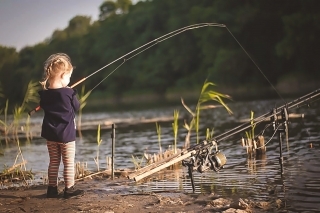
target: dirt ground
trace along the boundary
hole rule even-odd
[[[63,199],[63,184],[59,184],[59,198],[46,198],[46,185],[42,185],[4,189],[0,190],[0,212],[14,213],[25,212],[77,212],[130,213],[159,212],[184,212],[188,213],[199,212],[235,212],[239,213],[244,212],[279,212],[281,208],[281,201],[277,200],[273,202],[261,202],[255,203],[247,199],[235,198],[225,198],[212,194],[189,194],[172,192],[152,193],[134,193],[132,189],[132,181],[124,177],[117,177],[113,179],[102,177],[85,180],[76,182],[76,188],[84,190],[84,194],[67,199]]]

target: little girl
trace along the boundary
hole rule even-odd
[[[43,90],[39,92],[40,98],[40,106],[44,111],[44,116],[42,126],[41,136],[47,140],[47,144],[50,160],[48,168],[48,176],[49,182],[47,190],[47,198],[53,198],[58,197],[58,174],[60,163],[62,158],[64,169],[63,174],[65,186],[64,194],[64,198],[68,198],[82,193],[83,192],[74,188],[75,181],[74,180],[75,139],[76,139],[75,112],[79,109],[80,105],[76,95],[76,91],[66,85],[69,84],[73,69],[69,56],[63,53],[58,53],[50,56],[44,63],[44,79],[40,82],[43,88]]]

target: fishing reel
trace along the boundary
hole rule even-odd
[[[202,148],[197,150],[196,154],[190,157],[189,160],[183,160],[181,165],[189,167],[188,168],[188,173],[191,180],[193,191],[194,193],[195,189],[193,177],[193,171],[197,170],[200,174],[210,169],[216,172],[223,168],[227,161],[226,157],[223,153],[218,150],[212,152],[212,147],[205,147],[207,148]]]
[[[217,172],[221,169],[223,168],[227,161],[226,157],[222,152],[218,150],[218,151],[215,152],[211,154],[209,154],[209,158],[208,158],[210,162],[210,169],[215,170],[213,171]],[[201,171],[205,171],[203,169],[203,167]]]
[[[215,151],[211,153],[209,149],[209,148],[206,149],[196,154],[196,155],[191,157],[188,162],[187,160],[182,161],[182,165],[185,166],[192,167],[192,170],[196,170],[200,173],[202,173],[210,169],[216,172],[223,168],[227,161],[226,156],[220,151]]]

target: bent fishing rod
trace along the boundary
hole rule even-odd
[[[187,31],[200,28],[207,27],[225,27],[227,26],[223,24],[213,23],[199,23],[197,24],[189,25],[173,31],[168,33],[149,42],[131,51],[111,62],[102,67],[89,75],[88,76],[81,79],[69,87],[72,88],[78,85],[86,80],[109,66],[122,59],[124,59],[124,61],[116,68],[112,71],[95,86],[91,91],[94,89],[112,74],[121,66],[127,61],[138,55],[143,52],[159,43],[160,43],[166,40],[184,32]],[[27,114],[31,115],[40,110],[42,108],[39,106],[36,107]]]
[[[227,26],[223,24],[213,23],[197,23],[199,24],[195,24],[184,27],[181,28],[168,33],[145,44],[129,52],[113,61],[97,70],[86,77],[85,77],[81,79],[77,82],[70,86],[72,88],[83,82],[87,79],[104,69],[118,61],[122,59],[124,59],[122,63],[112,71],[104,78],[92,89],[90,91],[94,89],[99,85],[112,74],[121,66],[127,61],[138,55],[143,52],[159,43],[160,43],[166,40],[184,32],[190,30],[206,27],[218,27],[225,28],[241,48],[253,63],[263,76],[277,93],[279,97],[283,99],[276,89],[262,71],[252,58],[236,38],[227,27]],[[31,115],[40,110],[42,108],[39,106],[36,107],[27,114]]]

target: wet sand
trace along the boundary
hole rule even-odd
[[[117,213],[124,212],[133,213],[156,212],[237,212],[281,212],[281,200],[252,202],[249,198],[237,198],[239,197],[227,198],[212,194],[199,194],[175,192],[139,193],[132,191],[132,181],[122,176],[113,178],[100,176],[85,180],[77,181],[76,188],[84,191],[83,194],[67,199],[63,199],[63,184],[58,185],[60,193],[58,198],[46,198],[46,185],[28,186],[0,190],[0,212],[100,212],[109,213],[113,212]]]

